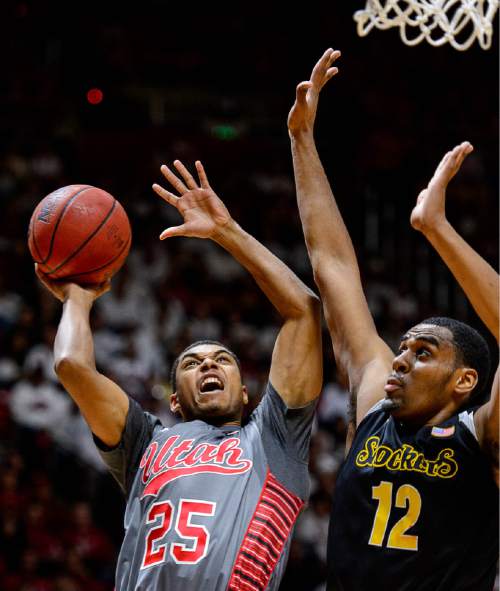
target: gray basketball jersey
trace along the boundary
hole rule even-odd
[[[157,418],[143,411],[135,401],[131,400],[126,426],[119,446],[109,451],[100,450],[101,455],[126,495],[125,534],[117,565],[116,591],[261,591],[278,589],[285,567],[293,525],[308,495],[308,450],[315,403],[299,409],[289,409],[269,383],[262,400],[244,427],[215,427],[200,420],[181,423],[169,429],[163,427]]]

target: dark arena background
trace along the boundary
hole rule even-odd
[[[111,192],[124,205],[133,226],[133,244],[127,264],[114,279],[112,291],[97,302],[92,318],[98,367],[168,425],[175,421],[168,408],[170,362],[190,341],[212,337],[226,342],[241,358],[254,406],[265,382],[279,320],[247,272],[209,241],[181,238],[158,241],[161,230],[177,221],[177,214],[151,191],[152,182],[161,182],[160,165],[178,158],[191,167],[197,158],[204,163],[212,185],[237,221],[271,249],[310,285],[314,286],[297,210],[286,121],[298,81],[308,79],[312,66],[328,46],[341,49],[340,72],[322,93],[316,130],[319,151],[356,248],[370,306],[382,336],[393,345],[405,329],[430,315],[448,315],[473,324],[492,342],[445,266],[408,221],[412,207],[445,151],[466,139],[476,147],[451,185],[447,205],[449,217],[469,243],[497,269],[498,260],[498,30],[488,52],[475,45],[465,52],[428,46],[405,47],[396,30],[375,31],[359,39],[352,15],[364,2],[250,3],[177,3],[161,0],[138,3],[3,2],[0,11],[0,262],[0,588],[4,591],[112,591],[117,552],[122,538],[123,498],[98,457],[87,427],[53,373],[52,347],[61,307],[37,282],[25,237],[32,210],[43,196],[61,186],[78,183],[92,184]],[[345,444],[348,396],[341,378],[336,375],[329,337],[324,330],[325,383],[317,414],[310,456],[311,499],[296,528],[288,566],[281,588],[286,591],[324,590],[326,543],[331,497]]]

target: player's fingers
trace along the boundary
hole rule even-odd
[[[459,159],[460,165],[466,157],[473,151],[473,146],[468,142],[463,142],[457,147],[459,148],[458,153]]]
[[[108,292],[111,288],[111,280],[110,278],[108,279],[100,285],[98,292],[99,295],[103,295],[103,294]]]
[[[455,161],[454,165],[457,171],[462,165],[465,159],[473,150],[473,146],[468,142],[462,142],[459,147],[459,149]]]
[[[448,164],[452,154],[452,151],[448,151],[443,157],[436,170],[435,174],[439,173],[444,167]]]
[[[322,76],[324,71],[328,66],[330,62],[330,59],[333,53],[333,48],[328,48],[321,57],[316,64],[313,69],[311,77],[312,80],[316,79],[318,76]]]
[[[161,186],[156,183],[152,185],[152,188],[155,192],[159,196],[170,204],[177,208],[178,202],[180,198],[165,189]]]
[[[473,145],[470,142],[466,141],[462,143],[462,145],[463,147],[466,155],[470,154],[474,149]]]
[[[51,280],[43,273],[39,269],[37,264],[35,262],[35,272],[43,286],[53,295],[62,302],[64,301],[64,294],[60,287],[55,282]]]
[[[297,103],[302,104],[306,103],[306,98],[307,92],[311,87],[312,89],[312,82],[308,81],[305,81],[298,84],[296,90],[296,97]]]
[[[35,265],[35,272],[40,281],[47,287],[49,287],[50,283],[50,281],[46,276],[39,268],[38,264],[36,262]]]
[[[160,235],[160,240],[164,240],[164,239],[176,236],[185,236],[186,234],[187,224],[182,224],[182,225],[170,227],[163,231]]]
[[[167,180],[181,195],[187,192],[189,190],[182,181],[172,172],[168,166],[162,165],[160,169],[162,173]]]
[[[108,279],[102,282],[93,284],[90,284],[85,288],[91,290],[94,294],[95,298],[99,297],[110,290],[111,286],[111,279]]]
[[[339,70],[338,67],[330,67],[327,71],[325,75],[325,83],[338,73]]]
[[[174,165],[177,170],[181,175],[184,181],[189,189],[195,189],[199,188],[196,182],[193,177],[188,170],[181,161],[175,159]]]
[[[199,160],[195,162],[195,166],[197,170],[198,176],[200,182],[201,188],[205,189],[209,189],[210,185],[204,168],[201,162]]]
[[[341,55],[341,51],[339,50],[334,50],[333,53],[331,53],[329,62],[332,63],[338,59]]]
[[[449,163],[454,167],[457,165],[461,157],[462,152],[462,148],[461,146],[457,146],[451,151],[450,161]]]
[[[452,170],[454,175],[457,172],[464,160],[467,154],[465,151],[466,146],[462,143],[462,144],[458,145],[452,150],[449,165]]]

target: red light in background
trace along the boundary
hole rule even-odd
[[[104,96],[102,91],[98,88],[93,88],[89,90],[88,89],[87,95],[86,95],[88,103],[92,105],[96,105],[102,102]]]
[[[28,14],[28,7],[26,3],[19,3],[16,8],[17,15],[22,18],[26,17]]]

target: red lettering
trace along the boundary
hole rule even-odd
[[[224,463],[224,459],[229,465],[238,465],[242,450],[239,447],[239,439],[231,438],[224,441],[219,447],[218,453],[215,461],[220,464]]]
[[[179,464],[183,464],[183,460],[180,460],[179,457],[181,454],[186,452],[190,450],[192,446],[194,440],[190,439],[189,440],[185,440],[180,444],[173,449],[170,456],[166,462],[164,467],[171,468],[175,467]]]
[[[206,449],[203,453],[200,458],[200,463],[208,463],[212,461],[215,461],[217,456],[218,446],[211,444],[206,444]]]
[[[188,466],[192,466],[192,465],[200,462],[201,457],[205,452],[208,445],[204,443],[197,446],[183,459],[183,463]]]
[[[140,464],[140,468],[144,468],[142,475],[142,482],[146,483],[149,477],[150,473],[150,467],[154,456],[157,450],[158,446],[157,442],[153,442],[147,449],[142,458]]]
[[[163,444],[158,451],[158,442],[153,442],[147,449],[141,460],[140,467],[144,469],[141,478],[143,483],[147,485],[143,495],[156,495],[162,486],[180,477],[201,473],[236,474],[245,472],[251,468],[252,460],[241,459],[242,451],[239,438],[230,438],[217,445],[206,443],[201,443],[192,448],[194,439],[189,439],[179,442],[180,436],[171,436]]]
[[[157,474],[164,466],[167,463],[163,464],[162,463],[166,455],[167,455],[174,444],[179,438],[179,436],[172,436],[167,439],[160,450],[154,462],[152,470],[153,474]]]

